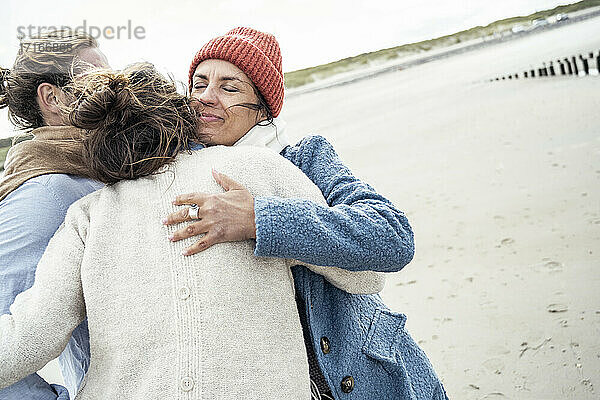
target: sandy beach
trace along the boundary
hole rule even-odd
[[[382,296],[392,309],[408,315],[407,328],[426,351],[453,399],[600,399],[600,273],[600,170],[600,77],[560,77],[531,80],[488,82],[489,78],[525,70],[546,61],[600,49],[600,17],[425,65],[334,88],[289,98],[285,114],[297,138],[312,131],[326,136],[357,175],[374,185],[408,215],[415,232],[416,257],[403,271],[390,276]]]
[[[542,62],[600,49],[600,17],[581,22],[416,67],[340,86],[288,98],[283,113],[293,142],[308,134],[321,134],[329,139],[352,170],[405,211],[415,231],[416,257],[403,271],[389,275],[382,297],[393,310],[408,314],[407,329],[426,351],[453,399],[600,399],[600,272],[600,159],[600,77],[558,77],[530,80],[488,82],[489,78],[540,66]],[[54,362],[43,370],[43,375],[54,382],[61,382]]]

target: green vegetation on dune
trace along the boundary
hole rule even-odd
[[[285,83],[287,88],[297,87],[341,73],[359,69],[364,66],[381,64],[394,59],[414,54],[425,52],[432,49],[440,48],[471,40],[509,31],[516,25],[528,25],[536,19],[547,18],[560,13],[564,14],[600,5],[600,0],[585,0],[574,4],[559,6],[552,9],[540,11],[527,16],[512,17],[494,22],[484,27],[479,26],[466,30],[437,38],[362,54],[326,64],[285,73]]]
[[[9,149],[9,147],[1,147],[0,150],[0,164],[1,162],[0,170],[4,170],[3,166],[6,155]]]
[[[4,170],[4,162],[8,151],[12,145],[13,140],[17,143],[30,139],[34,136],[30,135],[21,135],[14,138],[6,138],[0,139],[0,172]]]
[[[7,153],[12,143],[12,138],[3,138],[5,139],[0,139],[0,170],[1,172],[4,168],[3,167],[6,156]]]

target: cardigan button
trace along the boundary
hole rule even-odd
[[[320,339],[320,343],[321,349],[324,354],[328,354],[330,351],[330,343],[328,338],[324,336]]]
[[[186,378],[182,378],[180,382],[180,386],[183,391],[188,392],[192,390],[194,386],[194,382],[192,378],[188,377],[184,377]]]
[[[189,298],[191,293],[189,288],[184,286],[179,289],[179,297],[181,300],[185,300]]]
[[[341,388],[342,392],[346,393],[350,393],[354,388],[354,378],[351,376],[346,376],[341,382]]]

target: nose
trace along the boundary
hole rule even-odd
[[[192,97],[196,98],[201,104],[209,106],[214,106],[218,101],[215,91],[212,85],[209,84],[203,91],[195,91],[192,93]]]

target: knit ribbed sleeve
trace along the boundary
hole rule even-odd
[[[86,237],[87,217],[82,209],[71,209],[67,215],[66,221],[51,240],[37,267],[34,285],[28,290],[18,295],[10,308],[10,314],[0,315],[0,388],[3,388],[38,370],[61,353],[68,341],[72,332],[85,318],[85,307],[80,276],[80,269],[84,248],[82,237]]]

